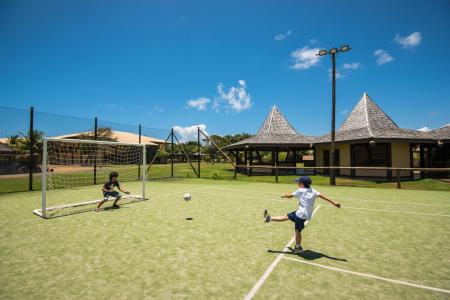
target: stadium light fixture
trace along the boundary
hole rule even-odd
[[[340,46],[339,48],[334,47],[328,50],[319,50],[317,56],[323,56],[329,54],[332,60],[332,109],[331,132],[331,139],[330,160],[330,166],[335,168],[335,130],[336,108],[336,91],[335,93],[336,87],[336,55],[340,52],[348,52],[351,48],[348,44]],[[330,168],[330,185],[336,185],[335,170],[334,168]]]
[[[349,45],[344,45],[340,47],[340,52],[346,52],[350,50],[351,49]]]

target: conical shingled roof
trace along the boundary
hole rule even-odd
[[[366,139],[404,139],[425,140],[431,138],[427,134],[419,131],[399,128],[395,122],[365,93],[364,93],[359,101],[350,114],[341,126],[336,133],[336,141],[344,141]],[[330,134],[326,134],[318,138],[316,142],[331,142]]]
[[[270,112],[256,135],[242,141],[224,147],[225,150],[229,150],[242,148],[248,146],[265,147],[263,146],[278,147],[283,147],[308,146],[313,140],[313,138],[298,133],[276,106],[273,106]]]
[[[294,134],[292,135],[298,134],[296,131],[276,106],[273,106],[271,111],[256,135],[269,134]]]
[[[357,129],[367,127],[370,132],[373,129],[377,129],[381,128],[386,129],[397,129],[398,127],[382,109],[365,93],[364,93],[360,100],[354,108],[353,110],[339,129],[339,131],[344,131]]]

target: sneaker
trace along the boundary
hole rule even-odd
[[[121,207],[117,204],[115,204],[111,207],[115,209],[117,209]]]
[[[266,209],[264,209],[264,213],[263,214],[264,218],[264,222],[266,223],[271,221],[271,217],[268,213],[268,210]]]
[[[297,247],[297,245],[294,249],[293,253],[298,254],[300,254],[304,252],[304,250],[301,246]]]

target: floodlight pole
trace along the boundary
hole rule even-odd
[[[335,167],[335,132],[336,98],[336,54],[340,52],[346,52],[351,49],[349,45],[344,45],[339,48],[332,48],[328,50],[320,50],[317,56],[323,56],[328,54],[331,55],[332,67],[332,106],[331,129],[331,138],[330,161],[330,185],[335,186],[336,184],[336,178],[335,174],[336,174],[334,167]]]
[[[330,166],[334,167],[335,165],[335,117],[336,95],[336,53],[331,53],[332,65],[332,107],[331,130],[331,141]],[[330,185],[334,186],[336,185],[335,170],[336,169],[332,168],[330,170]]]

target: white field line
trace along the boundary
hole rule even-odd
[[[263,284],[268,277],[284,256],[284,255],[285,254],[281,253],[277,255],[277,256],[270,266],[269,266],[263,274],[244,298],[244,300],[248,300],[252,299]],[[293,236],[284,248],[283,251],[287,251],[289,246],[294,242],[295,238],[295,236]],[[320,207],[320,205],[319,204],[313,212],[312,216],[314,216],[317,211]],[[309,221],[309,220],[305,222],[305,226],[308,225]]]
[[[341,201],[349,200],[350,201],[359,201],[370,202],[388,204],[399,204],[412,205],[431,206],[435,206],[450,207],[450,204],[442,204],[422,203],[412,202],[392,201],[388,201],[390,200],[384,201],[368,199],[348,198],[336,198],[336,200]],[[249,190],[233,189],[224,188],[220,187],[210,187],[210,189],[217,189],[229,191],[242,192],[249,192]],[[274,196],[279,195],[274,193],[269,193],[268,196]],[[252,193],[255,192],[262,193],[266,193],[264,192],[256,191],[252,191]]]
[[[410,286],[423,289],[450,294],[450,290],[442,289],[419,284],[417,284],[401,280],[393,279],[388,278],[370,274],[366,273],[357,272],[344,269],[337,268],[303,260],[298,259],[289,257],[283,257],[284,259],[294,261],[300,263],[314,266],[338,272],[346,273],[363,277],[380,280],[389,282],[402,285]]]
[[[339,200],[341,201],[345,201],[346,200],[353,201],[357,201],[370,202],[388,204],[401,204],[412,205],[429,206],[448,207],[450,207],[450,204],[436,204],[422,203],[410,202],[392,201],[388,201],[371,200],[352,198],[343,198]]]
[[[413,212],[409,211],[391,210],[379,209],[365,208],[346,206],[341,206],[342,209],[351,209],[360,210],[375,211],[392,213],[396,213],[413,214],[418,215],[435,216],[446,217],[450,217],[450,215],[440,214],[431,213]],[[329,207],[335,207],[331,205],[326,204],[328,205],[324,205],[322,206]]]
[[[446,217],[450,217],[450,215],[440,214],[430,213],[412,212],[408,211],[390,210],[379,209],[365,208],[360,208],[349,206],[343,205],[341,208],[355,209],[366,210],[378,211],[396,213],[415,214],[420,215],[435,216]],[[288,203],[293,203],[288,201],[290,200],[275,199],[256,197],[251,196],[239,195],[227,194],[227,196],[232,197],[246,198],[253,199],[261,200],[274,201]],[[201,191],[197,193],[212,195],[217,195],[217,193],[205,192],[201,192]],[[331,205],[326,204],[322,206],[333,206]]]

